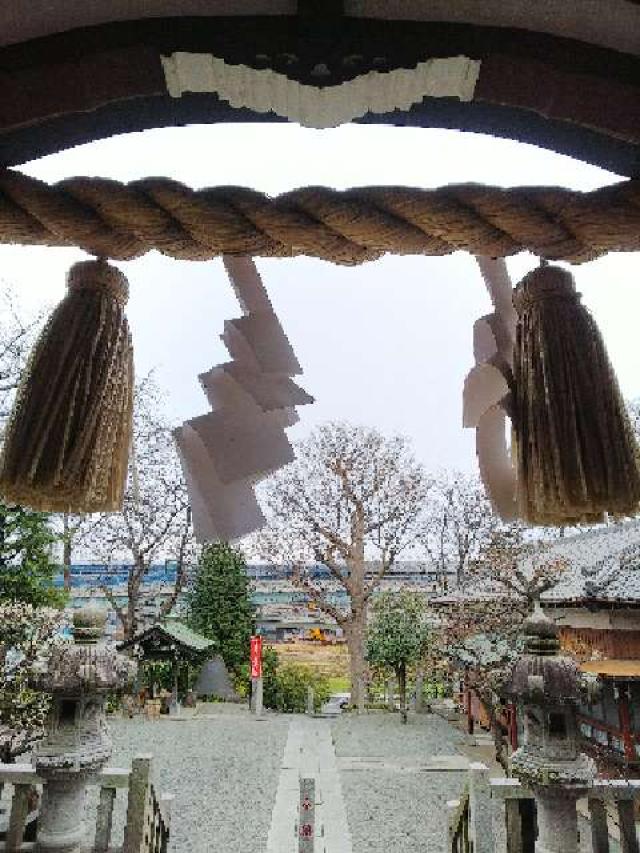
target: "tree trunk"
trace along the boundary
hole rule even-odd
[[[72,535],[70,529],[68,516],[65,512],[63,515],[63,535],[62,539],[63,543],[63,586],[65,591],[71,590],[71,569],[72,547]]]
[[[403,724],[407,724],[407,713],[406,690],[406,667],[403,665],[396,669],[396,674],[400,700],[400,707],[401,719]]]
[[[349,624],[345,626],[345,635],[350,661],[351,695],[351,704],[360,712],[364,711],[365,685],[365,670],[364,643],[366,619],[364,610],[353,610]]]

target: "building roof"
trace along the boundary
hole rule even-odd
[[[153,625],[130,640],[124,642],[118,647],[122,649],[137,645],[141,647],[146,657],[165,657],[173,655],[177,647],[184,656],[198,656],[215,646],[213,641],[194,631],[183,623],[175,619],[168,618]]]
[[[561,539],[549,545],[544,554],[545,561],[557,559],[566,562],[566,568],[557,584],[541,596],[543,604],[549,605],[598,603],[603,605],[626,604],[630,606],[640,606],[640,519],[629,522],[611,525]]]
[[[640,660],[631,660],[609,659],[610,660],[591,661],[580,663],[580,668],[582,672],[589,674],[597,675],[601,677],[636,679],[640,679]]]

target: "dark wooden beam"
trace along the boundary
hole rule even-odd
[[[299,17],[310,18],[318,20],[333,20],[344,16],[344,0],[298,0],[297,5],[297,13]]]

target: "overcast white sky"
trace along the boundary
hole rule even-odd
[[[473,434],[461,427],[461,394],[464,377],[472,363],[472,323],[491,307],[473,257],[459,253],[444,258],[390,257],[352,269],[311,259],[257,260],[274,306],[305,370],[300,383],[317,398],[313,406],[300,408],[301,422],[290,433],[294,439],[326,419],[345,419],[410,436],[418,457],[432,470],[444,466],[470,470],[475,467]],[[619,179],[610,173],[528,145],[455,131],[347,125],[334,130],[315,131],[288,124],[198,126],[131,134],[76,148],[29,164],[24,170],[49,182],[79,173],[127,180],[150,175],[166,175],[195,186],[244,185],[275,194],[303,185],[328,185],[340,188],[371,184],[403,184],[424,187],[467,181],[498,184],[557,184],[585,191]],[[167,392],[169,413],[176,422],[208,410],[197,380],[197,374],[228,358],[219,338],[224,320],[241,314],[219,260],[204,263],[180,262],[155,253],[121,265],[131,284],[129,315],[134,338],[136,369],[141,376],[153,367]],[[617,254],[574,269],[577,283],[602,330],[625,395],[640,397],[640,377],[638,256]],[[53,304],[63,295],[65,271],[82,253],[65,249],[0,246],[1,278],[16,284],[27,309]],[[520,277],[537,259],[522,255],[508,262],[513,276]]]

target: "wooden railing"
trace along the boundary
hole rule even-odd
[[[449,822],[450,843],[450,849],[451,853],[471,853],[470,826],[469,789],[466,785],[462,795],[459,800],[447,803],[451,810]]]
[[[122,768],[106,768],[94,779],[88,783],[99,787],[99,793],[92,853],[105,853],[116,850],[112,843],[112,828],[115,799],[118,789],[128,789],[125,835],[122,853],[164,853],[168,852],[171,796],[165,795],[158,800],[150,780],[151,772],[151,757],[146,755],[133,758],[131,770]],[[37,850],[35,841],[24,839],[32,822],[37,820],[37,809],[29,810],[34,789],[41,788],[43,782],[30,764],[0,764],[0,791],[8,784],[13,788],[9,811],[4,830],[4,839],[0,841],[0,853],[24,853]]]
[[[449,853],[493,853],[497,850],[504,850],[508,853],[535,853],[535,804],[531,793],[514,778],[489,779],[489,770],[483,764],[471,764],[469,772],[469,781],[460,799],[447,804],[450,810],[449,831]],[[622,853],[640,853],[640,846],[635,819],[635,806],[640,800],[640,780],[597,780],[587,796],[588,814],[584,816],[590,825],[591,847],[593,853],[610,853],[612,837],[616,841]],[[493,825],[496,812],[503,815],[501,828]],[[501,808],[495,809],[495,800],[501,804]],[[503,843],[495,840],[503,836]]]

